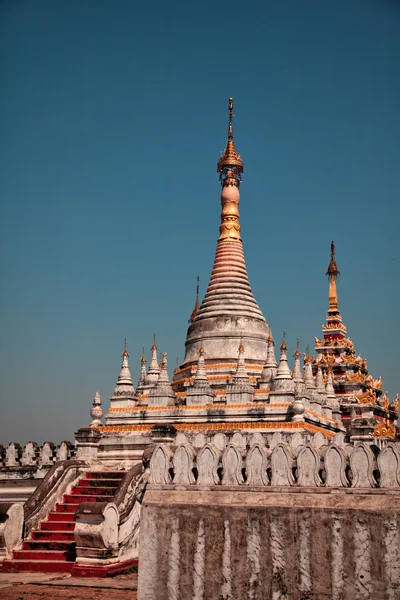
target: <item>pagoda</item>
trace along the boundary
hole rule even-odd
[[[393,439],[396,435],[396,422],[398,414],[398,395],[391,403],[386,392],[382,393],[382,377],[376,379],[369,373],[367,360],[356,354],[353,342],[347,335],[347,328],[343,323],[338,304],[337,281],[340,272],[336,262],[334,241],[331,241],[331,258],[326,274],[329,279],[329,304],[326,321],[322,326],[322,339],[315,338],[315,346],[316,356],[304,355],[304,365],[311,365],[314,378],[316,381],[320,373],[326,383],[330,372],[332,376],[332,381],[335,394],[340,404],[341,417],[351,441],[372,441],[377,438],[383,437]]]
[[[244,167],[242,159],[236,150],[233,135],[233,101],[230,97],[228,105],[229,111],[227,144],[216,165],[221,185],[221,218],[215,258],[206,294],[200,304],[197,290],[195,306],[190,318],[185,345],[185,356],[182,364],[175,369],[172,381],[170,382],[167,367],[167,356],[164,351],[160,364],[157,357],[158,349],[154,339],[150,364],[146,372],[146,356],[142,355],[140,377],[132,402],[132,390],[117,403],[114,395],[103,426],[97,427],[101,433],[99,459],[139,459],[144,448],[153,440],[172,441],[179,432],[189,439],[200,431],[207,437],[223,431],[227,435],[251,430],[268,437],[276,433],[288,437],[297,432],[305,442],[317,433],[327,439],[346,432],[340,418],[339,406],[330,380],[325,383],[322,377],[315,386],[312,371],[301,373],[300,352],[296,349],[293,371],[289,368],[285,335],[280,348],[279,362],[275,358],[275,345],[271,330],[252,293],[245,262],[239,217],[240,186]],[[126,347],[123,358],[124,382],[130,379]]]

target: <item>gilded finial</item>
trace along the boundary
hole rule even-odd
[[[243,338],[243,334],[241,334],[240,341],[239,349],[239,353],[245,352],[244,351]]]
[[[224,153],[221,156],[218,162],[217,170],[220,174],[221,183],[224,184],[227,172],[227,170],[232,171],[238,185],[240,184],[241,178],[241,174],[243,171],[243,162],[240,156],[236,151],[233,139],[233,118],[234,114],[233,105],[233,99],[229,98],[228,102],[229,114],[228,137]]]
[[[143,345],[142,347],[142,353],[141,362],[142,364],[147,362],[145,355],[145,351],[144,351],[145,349]]]
[[[203,341],[202,336],[200,339],[200,343],[199,354],[204,354],[205,350],[204,352]]]
[[[332,277],[332,275],[335,279],[340,275],[335,258],[335,244],[333,240],[332,239],[331,246],[331,258],[326,275]]]
[[[299,342],[300,342],[299,338],[297,338],[296,345],[296,349],[294,355],[295,357],[299,357],[300,355],[299,346]]]
[[[177,357],[176,360],[176,365],[174,370],[174,374],[178,373],[179,371],[179,357]]]
[[[129,357],[129,355],[127,349],[127,340],[125,336],[124,341],[124,350],[122,356],[124,356],[125,358],[125,356]]]
[[[153,341],[152,350],[156,350],[158,349],[156,343],[156,335],[154,332],[153,337]]]
[[[287,349],[286,340],[286,333],[284,330],[283,335],[283,340],[281,346],[281,350],[285,350]]]
[[[336,284],[337,277],[340,275],[340,271],[338,269],[335,257],[335,244],[333,240],[331,243],[331,259],[326,273],[329,277],[329,311],[338,311],[338,298]]]

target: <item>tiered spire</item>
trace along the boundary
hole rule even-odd
[[[263,369],[261,376],[261,381],[266,382],[270,382],[273,377],[275,376],[277,368],[277,363],[275,357],[275,352],[274,348],[275,344],[271,333],[268,338],[267,357]]]
[[[246,368],[245,364],[244,351],[244,346],[241,340],[238,350],[238,359],[237,366],[233,381],[235,385],[242,384],[249,385],[249,377]]]
[[[293,377],[293,381],[296,383],[303,383],[304,381],[303,376],[301,371],[300,358],[299,344],[299,340],[297,340],[297,344],[295,353],[294,354],[294,362]]]
[[[287,351],[287,347],[285,339],[285,333],[284,338],[281,345],[280,362],[276,373],[275,380],[288,379],[292,379],[292,375],[288,366]]]
[[[222,211],[221,216],[220,234],[213,269],[207,291],[202,303],[193,320],[197,320],[212,317],[225,315],[252,317],[266,322],[253,296],[248,279],[245,263],[240,232],[239,213],[239,187],[243,170],[243,163],[235,148],[233,137],[233,99],[229,98],[229,115],[228,138],[224,154],[219,158],[217,170],[220,174],[220,179],[222,187],[221,198]]]
[[[337,278],[340,274],[336,261],[335,256],[335,244],[333,240],[331,243],[331,259],[326,274],[329,278],[329,312],[334,311],[338,311],[338,299],[336,283]]]
[[[207,404],[211,403],[214,395],[209,384],[205,364],[205,353],[202,343],[199,350],[199,354],[197,366],[197,370],[195,374],[192,386],[189,387],[187,391],[186,401],[187,405],[202,404]]]
[[[124,349],[122,355],[122,365],[114,391],[113,395],[110,399],[113,405],[123,406],[127,403],[131,405],[131,401],[135,399],[135,391],[133,385],[131,374],[129,368],[129,364],[128,360],[129,356],[127,349],[127,342],[125,337]]]
[[[154,386],[157,381],[159,376],[160,370],[158,362],[157,353],[158,349],[156,343],[156,336],[154,333],[153,338],[153,344],[151,348],[152,355],[147,376],[147,381],[149,385]]]
[[[146,365],[147,361],[144,352],[144,345],[142,348],[141,364],[141,368],[140,375],[137,387],[137,391],[139,388],[143,388],[146,383]]]
[[[172,388],[169,378],[167,366],[167,354],[165,351],[162,356],[160,373],[156,384],[154,388],[150,391],[148,402],[149,405],[173,405],[175,402],[175,395]]]

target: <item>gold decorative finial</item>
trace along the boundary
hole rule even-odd
[[[294,354],[295,357],[299,357],[300,356],[299,345],[299,338],[297,338],[296,346],[296,350]]]
[[[153,337],[153,341],[152,350],[156,350],[158,349],[156,343],[156,335],[154,332]]]
[[[176,365],[174,370],[174,374],[178,373],[179,371],[179,357],[177,357],[176,360]]]
[[[128,358],[129,356],[127,349],[127,340],[125,336],[124,341],[124,346],[123,357],[127,356]]]
[[[245,352],[244,351],[243,338],[243,334],[241,334],[240,341],[239,349],[239,353]]]
[[[145,350],[144,346],[142,346],[142,353],[141,362],[142,364],[147,362],[145,355],[144,349]]]
[[[329,311],[338,311],[338,299],[336,283],[337,277],[340,275],[335,258],[335,244],[333,240],[331,243],[331,258],[326,275],[329,276]]]
[[[195,305],[190,317],[189,322],[193,322],[198,312],[199,308],[199,274],[197,277],[196,296]]]
[[[224,153],[221,156],[218,162],[217,170],[221,175],[221,180],[223,184],[225,174],[224,171],[228,168],[234,170],[235,175],[238,179],[240,184],[241,174],[243,171],[243,162],[240,156],[236,151],[233,139],[233,118],[234,114],[233,107],[233,99],[230,97],[228,101],[229,113],[228,138]]]
[[[283,335],[283,340],[281,346],[281,350],[285,350],[285,352],[287,348],[286,341],[286,333],[284,330]]]
[[[203,342],[203,338],[201,336],[200,341],[199,355],[200,354],[204,354],[205,350],[204,352]]]

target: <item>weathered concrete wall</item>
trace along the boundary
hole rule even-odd
[[[145,496],[141,517],[138,600],[145,600],[308,600],[398,600],[400,595],[400,491],[312,488],[265,489],[228,487],[210,490],[168,486],[150,485]]]

